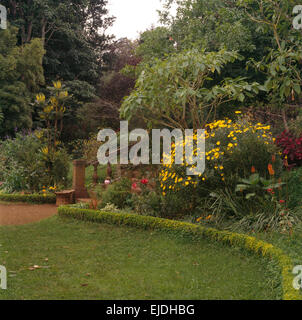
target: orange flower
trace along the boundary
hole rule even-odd
[[[255,173],[256,171],[255,167],[253,165],[251,168],[251,173]]]
[[[271,163],[270,165],[269,163],[268,168],[269,173],[272,177],[275,173],[275,172]]]

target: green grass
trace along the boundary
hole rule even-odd
[[[8,272],[8,290],[0,290],[0,299],[165,299],[275,299],[278,294],[267,280],[270,276],[266,267],[267,261],[227,246],[202,240],[195,242],[166,235],[162,233],[103,224],[96,224],[61,218],[56,216],[38,223],[22,226],[0,227],[0,265],[5,265]],[[35,264],[43,267],[35,270],[28,269]]]

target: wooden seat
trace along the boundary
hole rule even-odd
[[[58,206],[62,205],[73,204],[74,202],[74,200],[75,190],[65,190],[63,191],[54,193],[56,194],[56,205]]]

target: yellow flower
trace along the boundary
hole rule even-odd
[[[45,102],[45,95],[41,93],[37,95],[36,98],[37,102],[41,103]]]
[[[53,82],[53,86],[57,89],[61,89],[62,85],[63,84],[59,81],[55,82]]]
[[[48,147],[45,147],[41,149],[41,152],[45,155],[47,155],[49,152]]]

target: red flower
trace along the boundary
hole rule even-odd
[[[133,189],[136,189],[137,188],[137,184],[135,183],[133,183],[132,186]]]
[[[272,190],[274,189],[267,189],[267,193],[268,192],[273,195],[276,193]]]
[[[148,179],[142,179],[141,182],[143,185],[147,185],[149,183]]]
[[[280,205],[281,204],[285,203],[285,200],[279,200]]]

